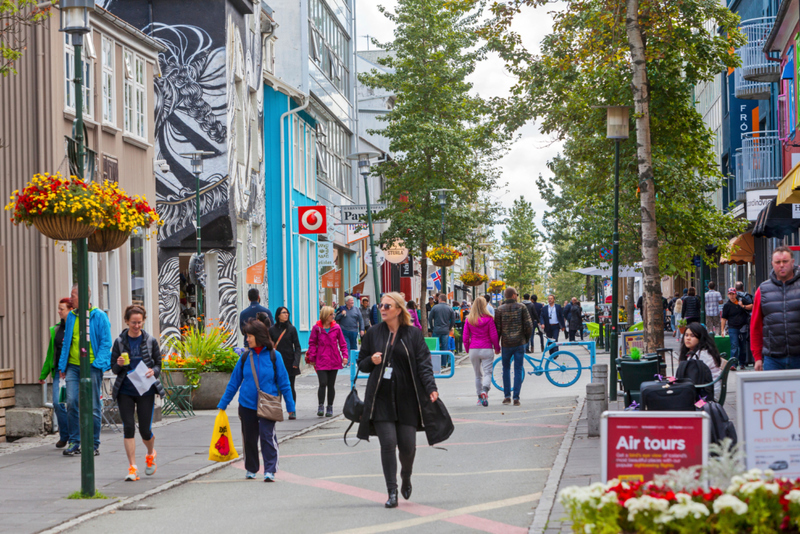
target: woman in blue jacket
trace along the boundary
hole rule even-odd
[[[239,390],[239,406],[238,411],[243,433],[246,475],[246,479],[254,479],[259,470],[258,445],[260,440],[264,467],[264,482],[274,482],[278,460],[278,445],[274,422],[257,416],[258,398],[258,389],[253,377],[251,358],[256,369],[259,385],[262,391],[276,396],[282,393],[285,398],[287,411],[296,412],[295,403],[292,395],[290,380],[281,355],[275,350],[267,328],[262,322],[252,319],[244,325],[243,330],[250,348],[237,362],[225,392],[218,405],[218,409],[225,410],[235,395]]]

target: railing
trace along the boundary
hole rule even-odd
[[[776,17],[761,17],[747,20],[742,22],[739,29],[747,36],[747,43],[737,50],[742,62],[741,71],[745,80],[756,82],[778,82],[780,75],[780,63],[766,59],[763,49],[767,38],[775,22]]]
[[[745,201],[746,197],[746,192],[744,179],[743,162],[741,153],[742,149],[738,148],[734,156],[734,164],[735,174],[732,180],[734,186],[734,190],[730,196],[732,200],[734,199],[738,201]]]
[[[771,84],[764,82],[757,82],[748,80],[743,77],[743,69],[740,67],[735,69],[735,96],[740,99],[755,100],[765,100],[769,99],[771,92]]]
[[[778,130],[770,130],[771,131],[752,132],[741,134],[742,143],[741,154],[737,167],[741,165],[743,180],[744,190],[766,189],[775,187],[782,178],[780,158],[781,144]]]

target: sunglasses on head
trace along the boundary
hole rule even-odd
[[[380,304],[379,307],[380,308],[384,310],[388,310],[392,308],[393,306],[392,304],[384,303],[385,304]]]

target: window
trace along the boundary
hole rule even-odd
[[[309,0],[309,57],[320,67],[322,71],[346,97],[349,90],[349,74],[351,61],[350,54],[350,39],[333,14],[328,8],[323,0]]]
[[[103,155],[102,164],[103,181],[107,180],[111,182],[119,182],[118,165],[118,160],[115,158],[109,156]]]
[[[115,124],[116,120],[115,107],[114,62],[115,46],[113,41],[103,36],[101,57],[102,65],[102,119],[104,123]]]
[[[130,290],[131,304],[137,304],[142,306],[147,310],[149,306],[147,288],[149,284],[147,262],[147,248],[149,244],[145,236],[145,230],[138,228],[134,230],[129,239],[130,253]]]
[[[292,164],[293,185],[294,189],[303,192],[304,189],[303,184],[304,178],[301,174],[299,168],[299,158],[300,150],[299,146],[301,138],[301,122],[295,113],[292,117],[292,158],[293,166]]]
[[[144,58],[124,49],[123,54],[124,70],[123,109],[123,129],[126,134],[145,140],[147,129],[146,118],[147,105],[145,84],[146,72],[146,64]]]
[[[275,68],[274,39],[270,38],[264,40],[263,61],[263,67],[265,71],[271,74],[275,74]]]
[[[315,157],[317,144],[316,141],[316,135],[311,128],[306,128],[306,164],[305,164],[307,180],[307,190],[306,195],[312,199],[316,199],[316,188]]]
[[[304,238],[300,238],[299,257],[300,275],[299,300],[300,330],[310,330],[309,303],[311,296],[309,293],[311,270],[309,263],[312,257],[310,251],[310,249],[313,244],[310,240]]]
[[[351,135],[325,111],[315,105],[314,110],[320,118],[320,122],[327,123],[319,132],[325,131],[326,135],[317,135],[317,171],[319,179],[327,183],[332,187],[349,196],[352,196],[352,181],[351,162],[346,158],[349,152]]]
[[[82,84],[83,112],[86,117],[92,118],[94,114],[93,99],[94,92],[93,73],[93,68],[95,56],[94,49],[92,45],[92,33],[85,35],[83,41],[85,45],[82,50],[83,79]],[[74,87],[74,78],[75,52],[69,34],[65,34],[65,77],[66,81],[65,86],[65,109],[75,113],[76,105]]]

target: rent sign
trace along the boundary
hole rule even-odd
[[[747,468],[771,469],[776,472],[776,476],[794,478],[800,476],[800,371],[781,370],[738,374],[737,403],[737,429],[740,441],[744,443]]]
[[[705,464],[708,456],[708,416],[703,412],[644,412],[604,412],[601,424],[601,445],[602,479],[605,481],[616,478],[622,481],[649,481],[657,474],[662,474],[670,470]]]

